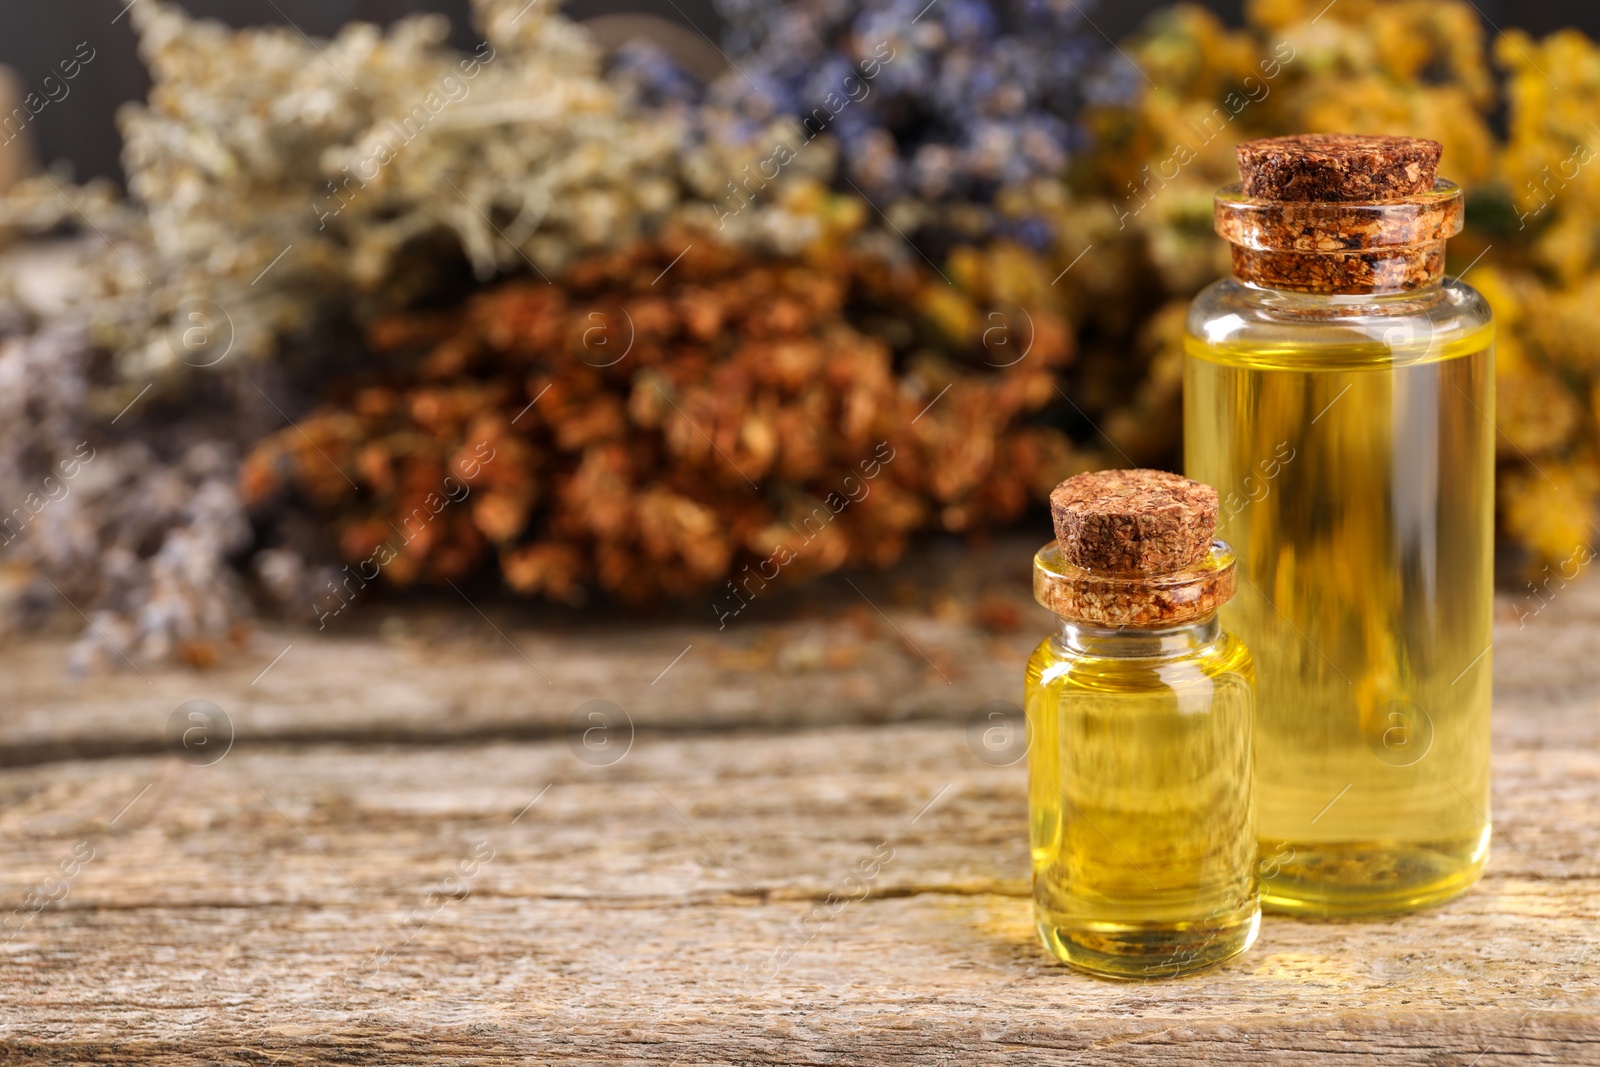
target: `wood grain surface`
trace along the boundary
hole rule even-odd
[[[775,618],[724,631],[678,623],[566,634],[496,621],[506,640],[464,608],[461,637],[257,633],[245,653],[209,672],[133,670],[67,683],[62,641],[35,639],[0,651],[9,692],[0,709],[0,827],[8,860],[0,869],[0,1063],[493,1063],[1182,1064],[1203,1062],[1468,1065],[1600,1063],[1600,656],[1600,586],[1567,588],[1534,618],[1529,603],[1505,600],[1497,633],[1493,856],[1485,879],[1464,897],[1420,916],[1364,922],[1305,922],[1269,916],[1252,951],[1208,974],[1147,984],[1103,982],[1049,963],[1034,941],[1029,914],[1023,768],[980,760],[968,733],[979,703],[1020,696],[1020,656],[1044,628],[1031,614],[1017,633],[995,638],[955,610],[891,606],[875,623]],[[235,726],[231,749],[167,752],[162,742],[173,707],[192,698],[216,701]],[[630,717],[589,748],[567,720],[586,699],[609,699]]]

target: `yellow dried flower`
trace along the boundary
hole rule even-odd
[[[1497,37],[1491,50],[1478,11],[1466,0],[1249,0],[1246,28],[1230,31],[1201,10],[1181,6],[1156,17],[1124,48],[1160,88],[1143,88],[1133,105],[1092,108],[1086,120],[1098,143],[1081,187],[1106,197],[1122,227],[1143,240],[1143,255],[1178,308],[1194,290],[1227,270],[1226,248],[1211,232],[1211,197],[1217,187],[1237,180],[1232,146],[1251,137],[1304,131],[1401,134],[1434,138],[1444,143],[1444,174],[1469,189],[1468,232],[1452,243],[1452,267],[1474,263],[1472,279],[1496,311],[1503,530],[1540,557],[1568,556],[1596,503],[1597,399],[1600,388],[1600,249],[1600,46],[1568,30],[1537,41],[1515,30]],[[1104,424],[1126,450],[1156,443],[1140,426],[1162,410],[1164,354],[1150,353],[1135,398]],[[1093,346],[1080,357],[1079,397],[1114,390]],[[1507,74],[1507,138],[1497,139],[1489,121],[1496,104],[1490,54]],[[1150,320],[1145,342],[1159,348],[1173,329],[1170,309]],[[1539,471],[1561,471],[1558,490]],[[1245,94],[1218,112],[1230,91]]]
[[[1593,521],[1595,496],[1600,489],[1600,469],[1592,462],[1571,464],[1543,462],[1536,469],[1518,470],[1501,477],[1500,506],[1503,526],[1510,535],[1528,547],[1539,562],[1568,559],[1577,547],[1593,545],[1598,537]]]

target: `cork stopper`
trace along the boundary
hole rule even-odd
[[[1175,573],[1196,565],[1210,550],[1218,514],[1218,494],[1212,487],[1162,470],[1136,469],[1083,473],[1063,481],[1049,495],[1055,529],[1064,560],[1092,574],[1123,577],[1154,576]]]
[[[1462,190],[1436,175],[1443,147],[1437,142],[1418,138],[1329,134],[1255,139],[1235,146],[1242,182],[1218,192],[1215,209],[1216,231],[1232,244],[1233,276],[1249,284],[1295,291],[1349,295],[1399,293],[1435,284],[1443,277],[1446,239],[1462,230]]]
[[[1420,138],[1342,134],[1307,134],[1251,140],[1236,146],[1243,193],[1249,197],[1282,201],[1311,202],[1373,201],[1418,195],[1433,188],[1442,151],[1441,143]]]
[[[1218,515],[1218,494],[1212,487],[1168,472],[1136,468],[1080,474],[1059,484],[1049,498],[1058,539],[1036,553],[1034,564],[1035,600],[1064,619],[1110,627],[1158,628],[1186,623],[1214,611],[1234,595],[1235,565],[1229,546],[1213,539]]]

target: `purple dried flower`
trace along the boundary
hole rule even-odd
[[[841,174],[881,208],[900,198],[987,203],[1004,187],[1060,176],[1080,139],[1074,123],[1094,49],[1078,6],[1063,0],[1021,0],[1005,6],[986,0],[885,0],[845,3],[834,0],[791,0],[787,3],[717,0],[728,27],[723,41],[736,68],[708,89],[711,104],[758,123],[777,113],[827,116],[826,125],[841,146]]]

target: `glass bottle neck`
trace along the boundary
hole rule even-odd
[[[1320,317],[1327,317],[1330,311],[1343,312],[1349,315],[1413,315],[1421,313],[1446,298],[1444,279],[1401,293],[1373,293],[1337,294],[1308,292],[1270,287],[1234,275],[1236,297],[1252,306],[1289,316],[1308,312]]]
[[[1055,640],[1069,653],[1103,658],[1175,659],[1189,655],[1218,640],[1222,633],[1217,613],[1213,612],[1189,622],[1167,628],[1106,628],[1063,618]]]

